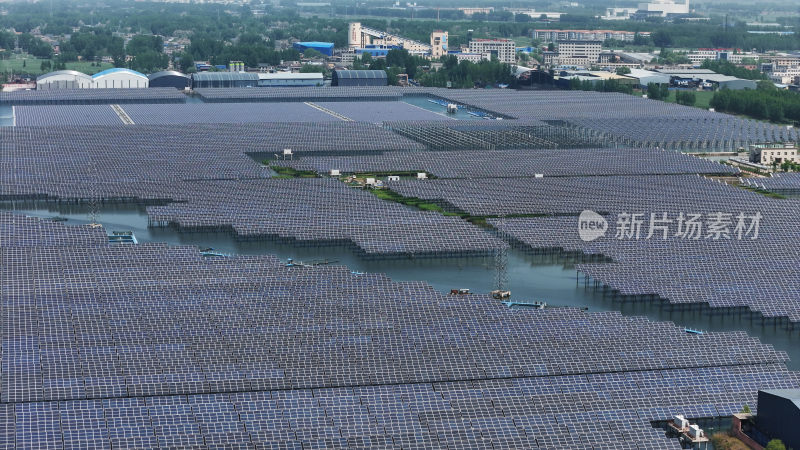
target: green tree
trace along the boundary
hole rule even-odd
[[[785,444],[780,440],[778,439],[772,439],[774,440],[770,440],[765,448],[765,450],[786,450]]]
[[[629,74],[632,72],[631,71],[629,67],[621,66],[616,69],[616,74],[618,75],[622,75]]]
[[[748,406],[750,405],[744,404],[740,412],[742,413],[749,414],[751,413],[751,408]]]
[[[307,49],[303,51],[303,56],[306,58],[311,59],[315,59],[322,58],[323,54],[320,52],[314,49]]]

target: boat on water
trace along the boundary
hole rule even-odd
[[[132,231],[113,231],[108,237],[110,243],[125,243],[138,244],[138,241]]]

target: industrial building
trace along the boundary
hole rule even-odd
[[[292,44],[294,48],[302,53],[309,49],[315,50],[327,56],[333,56],[334,43],[328,42],[318,42],[315,41],[311,42],[296,42]]]
[[[666,17],[672,15],[684,15],[690,13],[689,0],[681,0],[677,1],[669,0],[656,0],[648,3],[639,3],[637,14],[651,16],[655,16]]]
[[[757,82],[753,80],[748,80],[720,74],[708,69],[681,69],[677,70],[669,69],[656,69],[655,71],[662,74],[669,75],[671,79],[671,84],[680,85],[691,84],[698,85],[705,83],[710,84],[711,87],[721,89],[726,88],[732,90],[753,89],[757,89]]]
[[[333,72],[332,79],[332,86],[385,86],[388,84],[388,80],[386,72],[382,70],[337,70]]]
[[[634,32],[614,30],[560,30],[538,29],[533,31],[533,38],[546,42],[571,41],[598,41],[615,40],[627,42],[632,42],[637,34],[641,36],[649,36],[650,32]]]
[[[766,435],[770,439],[781,439],[787,448],[800,448],[800,410],[800,389],[776,389],[772,390],[758,390],[758,414],[756,420],[758,430]]]
[[[37,77],[36,82],[36,90],[91,88],[93,81],[91,76],[72,70],[61,70],[48,73]]]
[[[120,88],[147,88],[149,85],[149,80],[147,76],[138,72],[129,69],[121,68],[112,68],[100,72],[91,76],[76,71],[68,70],[57,71],[39,76],[36,83],[38,90],[59,89]]]
[[[394,49],[398,49],[401,47],[395,46],[388,46],[382,45],[370,44],[363,48],[358,48],[354,50],[356,57],[361,58],[364,54],[368,54],[371,58],[385,58],[388,54],[388,52]]]
[[[646,87],[650,84],[670,84],[670,77],[669,75],[642,69],[632,68],[626,76],[637,79],[640,87]]]
[[[275,73],[258,73],[258,87],[280,87],[317,86],[323,86],[324,82],[324,78],[322,73],[300,73],[279,72]]]
[[[148,75],[149,83],[149,87],[153,88],[158,87],[172,87],[178,89],[184,89],[190,86],[191,82],[190,77],[182,73],[175,71],[161,71]]]
[[[192,85],[193,89],[204,88],[230,88],[257,87],[259,80],[259,74],[250,72],[199,72],[192,74]]]
[[[92,75],[92,88],[147,88],[149,85],[149,80],[147,76],[141,73],[125,68],[111,68]]]
[[[496,56],[499,61],[503,63],[512,64],[516,63],[516,47],[514,41],[507,39],[474,39],[469,42],[469,53],[474,53],[483,54],[487,53],[493,56]]]
[[[389,46],[396,46],[404,49],[414,54],[422,54],[426,55],[430,54],[432,49],[431,45],[418,41],[382,31],[363,26],[357,22],[349,23],[348,44],[350,49],[365,48],[370,44]]]

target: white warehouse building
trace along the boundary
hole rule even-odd
[[[149,85],[149,80],[147,76],[138,72],[129,69],[119,68],[112,68],[100,72],[91,76],[72,70],[63,70],[51,72],[40,76],[36,79],[37,90],[60,89],[79,89],[102,88],[147,88]]]
[[[129,69],[121,68],[112,68],[100,72],[92,76],[93,83],[92,88],[147,88],[149,85],[149,80],[147,76],[141,73]]]
[[[93,83],[92,77],[77,71],[69,70],[61,70],[48,73],[37,77],[36,82],[36,90],[91,88]]]

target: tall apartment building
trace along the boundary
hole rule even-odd
[[[538,29],[533,31],[533,38],[546,42],[571,41],[599,41],[614,40],[632,42],[637,33],[628,31],[606,30],[560,30]],[[651,34],[648,32],[641,32],[637,34],[645,37]]]
[[[510,64],[514,64],[516,61],[516,49],[514,41],[507,39],[472,39],[469,44],[469,52],[474,53],[483,54],[488,53],[497,57],[500,62]]]

